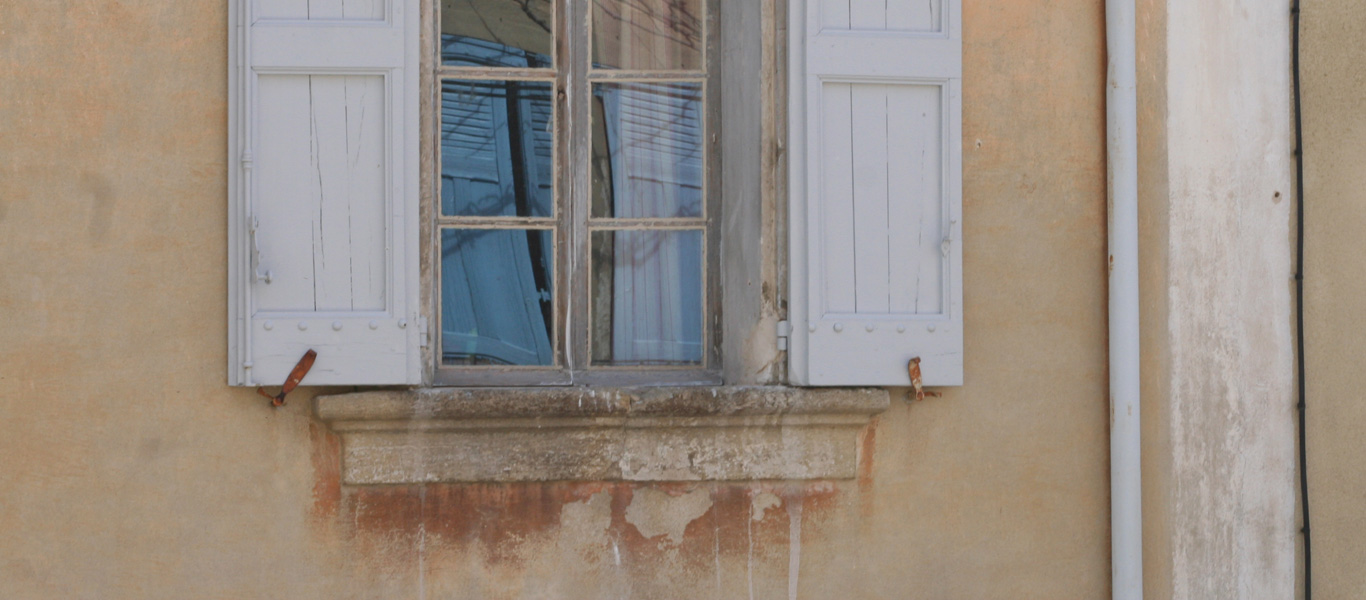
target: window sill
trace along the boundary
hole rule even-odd
[[[342,481],[349,485],[462,482],[560,481],[567,480],[680,481],[782,479],[847,479],[855,476],[858,434],[873,416],[889,407],[889,393],[882,389],[819,389],[764,386],[718,386],[712,387],[584,388],[442,388],[363,392],[317,397],[316,412],[342,439]]]

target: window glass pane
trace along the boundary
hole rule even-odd
[[[552,215],[554,200],[554,168],[552,83],[537,81],[443,81],[441,101],[441,201],[443,214],[455,216],[516,216],[547,217]]]
[[[549,365],[554,363],[553,236],[551,230],[443,229],[441,233],[442,254],[441,273],[441,331],[442,365]]]
[[[614,230],[592,232],[592,357],[594,365],[693,365],[702,363],[703,288],[702,283],[703,260],[702,253],[703,235],[701,230]]]
[[[702,0],[593,0],[593,61],[595,67],[632,70],[698,70],[702,68],[703,23]]]
[[[704,147],[702,87],[700,83],[600,83],[594,85],[592,165],[592,215],[597,218],[698,217],[702,216],[704,171],[703,162]]]
[[[553,43],[552,32],[552,5],[550,0],[441,0],[441,55],[443,64],[465,66],[550,67]]]

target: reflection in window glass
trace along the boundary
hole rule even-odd
[[[631,70],[696,70],[701,68],[703,39],[702,0],[593,0],[593,61],[595,67]]]
[[[443,229],[441,233],[441,325],[442,365],[550,365],[554,363],[553,340],[553,233],[548,230],[477,229]]]
[[[552,6],[550,0],[442,0],[441,15],[442,62],[447,65],[470,66],[551,67],[552,42]]]
[[[554,192],[552,83],[536,81],[442,81],[441,168],[441,202],[443,214],[466,216],[514,216],[547,217],[553,214]]]
[[[701,217],[703,203],[703,139],[702,91],[700,83],[630,83],[612,84],[594,84],[593,146],[592,150],[593,216],[597,218]]]
[[[592,358],[595,365],[693,365],[702,363],[703,239],[702,230],[614,230],[592,232]]]

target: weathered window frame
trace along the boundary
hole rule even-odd
[[[722,89],[723,67],[732,61],[721,49],[723,2],[704,0],[704,77],[674,72],[608,71],[581,72],[589,64],[591,0],[557,1],[554,7],[556,70],[440,66],[439,0],[423,0],[420,78],[421,148],[420,164],[421,284],[430,341],[424,349],[425,382],[435,386],[704,385],[766,381],[780,361],[766,358],[770,366],[746,377],[727,377],[723,374],[747,370],[732,363],[753,361],[725,358],[726,315],[737,302],[723,292],[723,281],[734,280],[738,269],[750,283],[760,271],[773,276],[773,266],[732,264],[722,258],[722,250],[746,236],[760,237],[759,220],[737,228],[725,197],[735,195],[723,185],[722,145],[724,137],[720,115],[728,112]],[[556,366],[440,366],[440,239],[441,226],[458,220],[440,216],[439,140],[439,109],[441,81],[449,79],[544,79],[554,77],[556,122],[556,217],[540,220],[555,223],[556,231],[573,230],[569,236],[556,236],[555,341]],[[705,181],[703,218],[697,220],[704,230],[703,365],[674,367],[590,366],[589,341],[590,232],[607,224],[588,218],[590,195],[591,128],[580,125],[571,140],[570,122],[587,123],[591,117],[591,84],[601,81],[701,81],[704,91]],[[525,228],[508,219],[459,218],[459,222]],[[750,173],[739,174],[758,187],[757,162]],[[754,326],[773,328],[774,319],[750,321]],[[753,313],[757,307],[734,306],[739,313]],[[765,250],[765,260],[778,258],[782,253]],[[762,236],[774,250],[777,236]],[[778,40],[755,40],[755,48]],[[662,224],[643,219],[637,226]],[[776,281],[763,288],[773,291]]]
[[[786,301],[786,91],[786,0],[710,3],[714,45],[727,51],[713,52],[711,108],[725,115],[726,127],[711,130],[709,142],[718,152],[713,175],[719,177],[719,208],[712,213],[725,260],[719,260],[716,292],[722,309],[714,313],[720,346],[719,385],[683,385],[653,380],[618,380],[588,385],[529,387],[457,387],[428,377],[428,388],[360,391],[316,398],[316,415],[342,438],[341,479],[344,485],[389,485],[442,482],[599,481],[674,481],[847,479],[855,476],[861,432],[872,416],[888,408],[891,396],[886,389],[817,389],[784,386],[786,355],[780,342]],[[435,240],[434,152],[425,151],[437,141],[433,117],[434,85],[423,80],[422,226],[425,240]],[[436,243],[422,245],[422,284],[429,311],[438,308],[431,275],[436,263]],[[424,73],[431,73],[436,40],[430,0],[424,0]],[[434,368],[437,349],[428,343],[423,361]]]

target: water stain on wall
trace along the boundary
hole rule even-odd
[[[580,568],[614,573],[623,589],[639,595],[664,584],[657,580],[662,569],[689,582],[711,582],[721,590],[724,571],[739,570],[751,582],[759,569],[769,580],[799,566],[801,537],[812,535],[834,506],[841,489],[832,482],[734,482],[642,483],[620,482],[465,483],[386,486],[342,486],[340,480],[340,445],[338,437],[318,423],[310,426],[315,476],[312,513],[315,530],[338,538],[357,564],[391,575],[404,572],[423,578],[426,585],[468,576],[471,569],[489,578],[514,579],[542,570],[549,559],[559,568]],[[746,584],[732,573],[724,586],[729,589]]]

